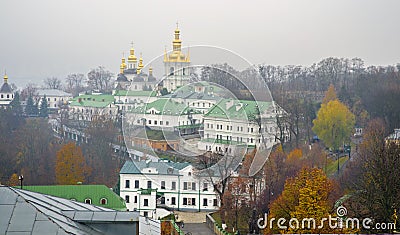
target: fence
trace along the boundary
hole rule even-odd
[[[221,226],[212,218],[211,214],[207,214],[206,217],[206,223],[209,228],[213,231],[215,235],[235,235],[227,232],[228,231],[223,230]]]

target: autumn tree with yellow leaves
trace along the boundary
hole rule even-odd
[[[314,125],[312,129],[319,137],[321,139],[324,141],[325,145],[336,150],[345,142],[349,141],[352,132],[354,128],[355,122],[355,118],[354,114],[350,111],[348,107],[337,99],[334,90],[333,86],[331,86],[326,93],[324,100],[317,114],[317,118],[312,121]]]
[[[85,179],[85,172],[87,172],[87,168],[84,157],[82,151],[80,147],[75,145],[75,144],[71,142],[64,145],[57,153],[57,159],[55,169],[56,183],[60,185],[66,185],[77,184],[77,182],[83,182]]]
[[[323,100],[322,103],[325,104],[329,103],[329,102],[337,99],[337,96],[335,88],[333,84],[331,84],[328,88],[328,90],[326,92]]]
[[[321,169],[315,168],[303,168],[295,177],[287,179],[282,194],[271,204],[270,211],[270,218],[285,218],[287,222],[292,218],[296,218],[301,222],[303,218],[314,218],[317,223],[324,217],[328,217],[333,201],[331,196],[335,188],[334,182],[327,177]],[[266,229],[265,233],[321,233],[332,232],[328,225],[318,229],[318,223],[314,229],[314,226],[303,228],[301,226],[292,228],[287,224],[287,229],[279,229],[275,221],[271,230],[269,223]]]

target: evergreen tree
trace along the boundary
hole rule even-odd
[[[11,101],[10,106],[11,104],[11,108],[13,112],[16,116],[21,116],[22,114],[22,108],[20,102],[20,97],[19,92],[15,92],[14,97],[15,98]]]
[[[164,87],[160,92],[162,96],[169,94],[168,90]]]
[[[40,104],[39,116],[42,117],[48,117],[48,105],[46,95],[44,95],[44,97],[42,99],[41,106]]]
[[[30,95],[27,100],[26,108],[25,109],[25,113],[28,115],[33,115],[38,114],[35,111],[35,105],[32,97]]]
[[[39,110],[37,101],[33,106],[33,114],[34,116],[38,116],[39,114]]]

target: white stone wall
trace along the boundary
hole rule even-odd
[[[149,173],[143,172],[143,174],[120,174],[120,196],[124,199],[129,195],[129,203],[126,203],[127,207],[130,211],[136,210],[145,211],[150,211],[154,209],[157,203],[155,194],[149,195],[140,194],[140,188],[147,189],[147,181],[151,181],[152,187],[153,189],[157,189],[157,192],[165,194],[165,207],[183,210],[214,210],[218,209],[218,205],[214,207],[214,200],[218,198],[213,189],[212,185],[207,178],[200,180],[194,177],[191,166],[190,166],[180,171],[180,176],[176,175],[159,175],[154,172]],[[148,207],[144,206],[144,199],[148,199],[149,204]],[[135,180],[139,180],[139,188],[135,188]],[[129,180],[129,188],[125,188],[126,180]],[[208,182],[207,190],[204,190],[204,182]],[[162,188],[162,181],[165,181],[165,188]],[[175,182],[175,189],[172,188],[172,182]],[[206,205],[203,203],[205,198],[207,201]],[[137,203],[135,203],[135,195],[137,198]],[[173,205],[173,198],[175,198],[175,202]],[[192,187],[195,182],[195,189]],[[186,183],[187,189],[184,188]],[[192,205],[194,197],[194,205]]]

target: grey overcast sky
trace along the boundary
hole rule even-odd
[[[54,76],[62,78],[71,73],[87,73],[89,69],[102,65],[117,74],[123,50],[127,54],[130,47],[130,41],[134,41],[137,57],[141,51],[145,62],[163,53],[165,45],[170,49],[176,21],[179,21],[184,46],[204,44],[223,47],[234,51],[255,64],[263,63],[277,65],[297,64],[308,65],[330,56],[351,58],[358,57],[364,59],[367,65],[378,65],[395,64],[400,61],[400,13],[400,0],[323,0],[317,1],[305,0],[288,1],[284,0],[270,1],[219,1],[215,0],[187,1],[164,0],[156,1],[143,0],[139,1],[61,0],[26,0],[16,1],[1,0],[0,5],[0,68],[1,74],[6,69],[11,81],[18,83],[23,80],[39,83],[46,77]]]

